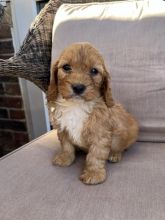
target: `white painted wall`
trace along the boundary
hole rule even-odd
[[[33,139],[41,135],[50,130],[50,125],[48,117],[48,113],[47,108],[45,104],[46,102],[44,94],[41,90],[32,83],[26,80],[22,79],[20,79],[20,84],[24,102],[25,110],[27,121],[27,123],[29,134],[30,139]],[[11,3],[12,14],[13,24],[12,32],[14,43],[15,50],[18,51],[18,50],[24,39],[28,31],[29,27],[31,23],[34,19],[37,14],[36,3],[34,0],[12,0]]]

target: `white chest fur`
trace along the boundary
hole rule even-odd
[[[69,134],[69,136],[71,136],[74,142],[74,144],[81,146],[82,146],[82,142],[81,137],[83,126],[89,115],[92,111],[94,106],[94,102],[86,102],[82,100],[69,101],[63,100],[65,99],[60,99],[57,103],[56,109],[55,112],[55,117],[59,126],[62,132],[65,128]]]

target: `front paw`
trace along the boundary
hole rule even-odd
[[[105,169],[91,170],[86,169],[82,172],[84,173],[80,176],[80,179],[83,183],[88,184],[98,184],[104,182],[106,178],[106,171]]]
[[[73,162],[75,158],[75,155],[73,154],[71,154],[67,152],[62,152],[56,155],[55,156],[52,162],[54,164],[52,165],[64,166],[62,167],[69,166],[73,163]]]

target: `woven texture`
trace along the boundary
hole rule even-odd
[[[44,91],[46,91],[49,83],[50,73],[51,50],[52,42],[52,28],[53,24],[54,16],[57,10],[62,3],[78,3],[97,2],[101,2],[106,0],[61,0],[63,1],[55,0],[50,0],[48,4],[44,8],[36,18],[31,26],[22,46],[17,54],[13,57],[7,60],[0,59],[0,75],[21,77],[29,80],[36,84],[40,88]]]
[[[44,91],[46,91],[49,82],[50,70],[51,46],[52,45],[51,41],[52,31],[53,19],[58,7],[61,3],[56,0],[51,0],[40,13],[36,18],[34,22],[31,26],[27,35],[20,49],[17,54],[13,57],[7,60],[0,60],[0,75],[16,76],[24,78],[29,80],[33,82],[38,86]]]
[[[4,16],[4,8],[0,3],[0,24],[1,24],[3,16]]]

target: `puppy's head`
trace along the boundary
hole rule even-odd
[[[109,87],[109,75],[107,71],[102,57],[96,49],[88,43],[77,43],[71,45],[64,50],[58,60],[52,64],[51,73],[51,78],[50,83],[47,94],[48,102],[56,101],[58,95],[60,95],[65,99],[82,99],[86,101],[90,101],[97,98],[102,97],[108,107],[113,106],[113,101],[110,88]]]

